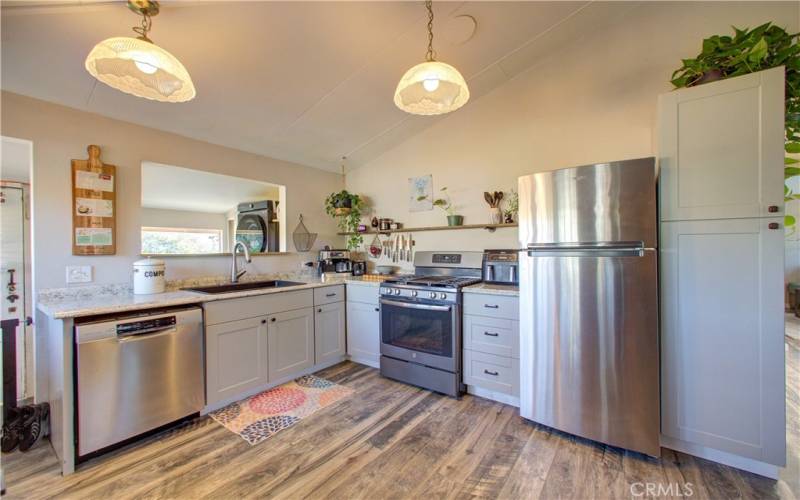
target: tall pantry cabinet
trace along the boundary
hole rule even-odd
[[[663,94],[659,100],[661,347],[662,387],[662,445],[771,476],[786,461],[783,293],[784,251],[783,202],[784,128],[784,71],[782,67]]]

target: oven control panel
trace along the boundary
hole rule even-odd
[[[445,303],[456,303],[458,300],[458,293],[451,290],[441,290],[429,289],[421,290],[417,288],[407,288],[400,286],[380,287],[380,295],[387,299],[395,297],[399,299],[409,300],[408,299],[428,302]]]

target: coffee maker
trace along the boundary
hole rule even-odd
[[[327,247],[319,252],[318,263],[318,269],[320,276],[327,273],[348,274],[352,273],[352,263],[349,250],[341,250],[331,249]]]

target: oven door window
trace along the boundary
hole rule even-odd
[[[453,357],[453,316],[450,306],[432,306],[437,309],[414,308],[414,303],[399,305],[392,302],[382,301],[381,306],[382,310],[381,319],[382,323],[381,334],[383,343],[397,347],[430,354],[447,357]]]

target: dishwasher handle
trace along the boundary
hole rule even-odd
[[[177,328],[175,326],[162,328],[154,329],[132,333],[129,333],[117,336],[117,342],[121,343],[124,342],[129,342],[154,338],[177,332]]]

